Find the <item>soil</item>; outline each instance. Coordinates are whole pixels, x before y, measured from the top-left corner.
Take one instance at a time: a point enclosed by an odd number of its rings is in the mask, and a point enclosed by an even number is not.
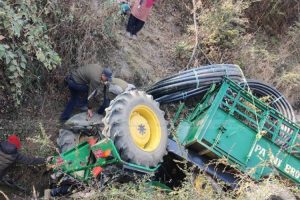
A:
[[[127,37],[125,29],[127,21],[127,16],[117,24],[114,34],[114,48],[102,53],[105,54],[102,58],[90,59],[94,62],[103,63],[109,63],[113,70],[116,77],[120,77],[131,83],[135,84],[139,89],[144,90],[152,84],[162,78],[184,69],[184,66],[180,66],[176,61],[175,48],[187,32],[183,24],[192,24],[192,22],[187,23],[186,20],[192,20],[192,15],[186,10],[182,11],[186,5],[179,5],[181,1],[169,3],[171,1],[161,1],[160,4],[155,6],[151,16],[139,34],[137,41]],[[53,154],[55,150],[41,146],[42,144],[31,139],[41,136],[43,132],[50,137],[52,142],[51,146],[54,147],[58,134],[58,130],[63,126],[59,121],[59,117],[68,99],[69,91],[63,84],[63,80],[67,72],[74,70],[71,66],[64,66],[52,72],[48,73],[47,78],[39,88],[27,90],[24,95],[24,100],[21,107],[17,109],[13,108],[13,103],[3,88],[10,88],[0,82],[0,139],[4,138],[7,134],[17,133],[21,138],[23,145],[23,153],[37,156],[44,156]],[[10,171],[10,176],[19,183],[25,185],[30,192],[34,186],[41,195],[43,190],[48,184],[48,177],[43,167],[39,168],[33,168],[19,165]],[[30,199],[33,195],[21,193],[19,191],[0,185],[0,191],[3,190],[8,197],[12,199]],[[3,73],[0,68],[0,80],[4,79]],[[101,59],[103,58],[108,59],[108,62]],[[74,114],[80,112],[78,109]],[[184,16],[182,12],[186,12]]]
[[[139,34],[137,40],[127,37],[125,29],[127,19],[125,18],[118,27],[115,35],[116,42],[116,49],[112,49],[108,54],[111,63],[116,76],[124,79],[134,84],[142,90],[154,82],[161,78],[174,73],[180,70],[174,61],[174,49],[182,34],[183,29],[180,25],[180,17],[172,11],[175,9],[171,5],[163,4],[164,8],[155,7],[151,16]],[[59,121],[59,117],[68,99],[68,89],[63,86],[63,78],[67,70],[58,69],[54,72],[50,73],[47,78],[47,85],[41,86],[47,88],[46,91],[34,90],[29,90],[24,96],[24,100],[21,107],[15,110],[12,104],[2,106],[0,132],[2,138],[9,134],[16,133],[21,137],[23,148],[23,152],[32,155],[37,156],[41,155],[41,145],[30,139],[40,135],[43,130],[50,137],[54,144],[58,134],[58,131],[62,126]],[[47,187],[48,182],[44,174],[44,169],[40,168],[30,168],[18,165],[17,167],[11,170],[18,173],[10,173],[11,177],[21,184],[26,184],[26,187],[30,192],[34,186],[41,194],[43,189]],[[2,185],[1,188],[9,198],[16,199],[25,199],[30,197],[25,194],[20,192],[6,187]],[[6,99],[5,91],[1,91],[0,103],[4,97],[3,102],[13,102]],[[166,15],[165,11],[170,12]],[[99,63],[103,62],[99,59]]]

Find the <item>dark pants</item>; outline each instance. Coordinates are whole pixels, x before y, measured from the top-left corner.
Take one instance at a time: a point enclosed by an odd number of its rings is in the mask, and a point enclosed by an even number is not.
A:
[[[102,104],[98,110],[97,113],[103,115],[106,108],[109,107],[110,103],[110,99],[109,99],[105,97],[104,98],[103,103]]]
[[[103,115],[106,108],[109,107],[110,103],[110,100],[107,96],[107,86],[106,84],[103,88],[103,94],[104,96],[102,105],[100,107],[97,112],[99,112],[97,113]]]
[[[71,95],[71,96],[61,116],[61,120],[66,120],[70,118],[75,107],[78,106],[86,106],[87,104],[87,100],[89,87],[87,85],[83,84],[79,84],[75,82],[72,78],[68,78],[67,82]],[[82,97],[82,101],[80,101],[81,99],[81,95]]]
[[[128,23],[127,26],[127,32],[129,32],[133,35],[136,35],[143,27],[145,23],[145,22],[137,18],[131,14],[129,17]]]
[[[52,189],[50,193],[52,197],[56,197],[65,195],[71,192],[70,189],[72,186],[73,185],[70,185],[66,184],[68,185],[63,185],[57,188]]]

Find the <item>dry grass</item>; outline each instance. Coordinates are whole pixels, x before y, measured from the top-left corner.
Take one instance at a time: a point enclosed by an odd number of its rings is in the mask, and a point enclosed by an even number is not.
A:
[[[300,64],[300,25],[295,25],[288,30],[290,30],[286,36],[282,36],[280,40],[279,38],[274,45],[265,37],[254,40],[245,45],[243,49],[237,54],[235,59],[238,60],[243,67],[246,75],[251,78],[253,78],[264,81],[276,87],[288,98],[290,102],[294,107],[299,108],[299,103],[300,96],[298,95],[300,90],[299,73],[300,67],[299,62]]]
[[[255,199],[260,200],[266,200],[276,196],[286,200],[290,200],[298,198],[300,194],[298,189],[292,184],[284,180],[281,180],[272,176],[260,182],[255,182],[249,179],[247,175],[240,175],[241,177],[239,184],[239,188],[235,190],[220,190],[225,183],[212,181],[210,177],[202,173],[198,173],[196,174],[190,170],[183,169],[187,177],[182,181],[181,187],[175,188],[171,191],[167,192],[155,187],[150,187],[145,183],[150,180],[149,177],[137,180],[135,183],[131,182],[122,184],[114,182],[109,183],[104,190],[100,192],[92,188],[88,188],[84,191],[72,195],[72,199],[79,199],[84,198],[93,200],[100,199],[116,199],[129,200],[133,199],[140,200],[162,199],[171,200],[176,199],[180,200],[189,199],[198,199],[202,200],[209,199],[223,199],[230,200],[234,199],[241,200],[251,200]],[[218,184],[217,188],[213,186]]]
[[[146,86],[151,82],[178,71],[187,65],[194,42],[194,33],[191,27],[191,1],[164,1],[154,9],[154,15],[150,18],[142,32],[140,41],[133,42],[124,38],[123,32],[126,21],[121,16],[117,15],[118,6],[110,1],[59,0],[50,2],[48,6],[56,7],[57,13],[49,13],[50,36],[54,39],[56,48],[62,58],[62,67],[51,73],[45,72],[43,85],[38,86],[46,92],[38,94],[33,90],[29,90],[26,103],[22,109],[6,117],[4,121],[7,125],[1,131],[2,135],[16,131],[21,133],[23,138],[32,137],[28,142],[28,152],[35,154],[48,155],[54,144],[49,144],[49,135],[54,136],[58,130],[57,119],[66,99],[66,89],[61,86],[65,74],[77,67],[87,63],[99,63],[103,65],[110,65],[121,75],[140,86]],[[204,1],[197,1],[197,13],[200,37],[200,44],[195,56],[194,65],[207,64],[210,60],[214,63],[230,62],[240,64],[243,68],[247,77],[260,79],[275,85],[286,95],[293,104],[299,108],[300,89],[299,76],[300,67],[299,63],[300,53],[300,26],[290,20],[286,24],[291,27],[280,30],[280,34],[272,37],[259,28],[254,34],[252,29],[248,32],[248,21],[253,25],[251,17],[247,18],[244,11],[251,12],[252,7],[239,0],[236,5],[229,1]],[[239,190],[220,194],[211,190],[202,191],[195,187],[192,175],[188,172],[187,177],[182,186],[170,193],[151,191],[142,184],[147,180],[143,180],[137,184],[122,184],[112,183],[102,192],[97,192],[89,199],[231,199],[264,199],[273,192],[277,192],[287,184],[280,180],[268,179],[258,184],[244,177]],[[291,190],[300,193],[297,189],[291,187],[284,187]],[[40,152],[39,147],[44,147],[45,152]],[[205,175],[202,180],[209,182]],[[283,22],[284,17],[280,17],[280,23]],[[33,174],[20,170],[21,173]],[[220,6],[213,4],[221,2]],[[256,25],[260,26],[261,21]],[[40,127],[39,122],[43,123]]]
[[[197,18],[199,37],[199,43],[198,48],[195,54],[194,66],[212,63],[232,63],[239,64],[242,68],[247,78],[257,79],[268,83],[275,86],[287,97],[294,108],[299,109],[299,95],[300,86],[299,82],[300,60],[300,41],[299,2],[291,1],[270,1],[260,0],[252,2],[242,0],[236,1],[226,0],[224,1],[197,1]],[[195,41],[193,23],[190,23],[187,33],[182,38],[174,50],[180,63],[185,66],[192,52],[192,48]]]

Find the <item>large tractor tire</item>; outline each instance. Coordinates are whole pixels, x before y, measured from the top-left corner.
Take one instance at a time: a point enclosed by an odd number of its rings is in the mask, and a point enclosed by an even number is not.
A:
[[[135,90],[124,93],[116,97],[116,99],[112,101],[110,105],[106,110],[106,115],[103,120],[104,126],[103,134],[113,140],[119,152],[122,159],[129,162],[148,167],[158,166],[156,165],[162,161],[163,157],[166,153],[168,133],[166,121],[164,118],[164,112],[161,111],[157,102],[153,100],[153,96],[148,95],[144,92]]]

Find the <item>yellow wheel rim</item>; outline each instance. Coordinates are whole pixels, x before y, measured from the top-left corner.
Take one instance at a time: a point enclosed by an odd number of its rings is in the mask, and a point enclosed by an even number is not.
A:
[[[194,186],[197,192],[199,192],[199,194],[203,194],[204,191],[207,195],[209,195],[213,194],[214,190],[211,184],[208,180],[203,174],[199,174],[194,180]]]
[[[160,123],[156,115],[152,110],[151,108],[145,105],[139,105],[134,108],[131,113],[129,121],[130,133],[135,144],[141,149],[145,151],[150,152],[154,150],[159,146],[161,138],[161,130]]]

